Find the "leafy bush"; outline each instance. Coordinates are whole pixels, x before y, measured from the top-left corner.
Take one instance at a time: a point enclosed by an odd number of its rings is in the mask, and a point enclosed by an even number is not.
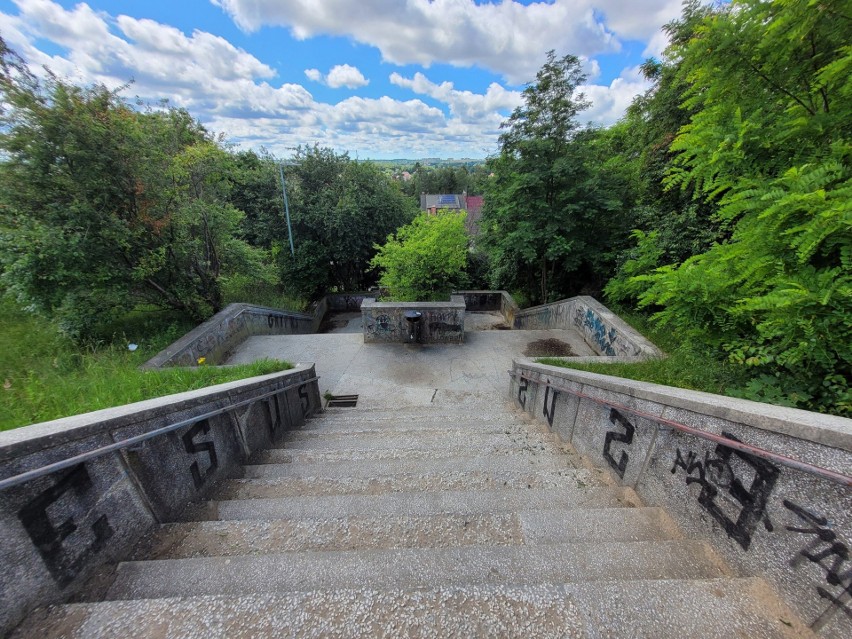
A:
[[[468,237],[464,226],[466,212],[438,211],[437,215],[421,214],[410,224],[400,228],[395,235],[389,235],[384,246],[377,246],[378,252],[370,264],[375,268],[383,269],[379,284],[389,291],[391,298],[398,301],[423,301],[447,298],[451,291],[463,283],[468,251]]]

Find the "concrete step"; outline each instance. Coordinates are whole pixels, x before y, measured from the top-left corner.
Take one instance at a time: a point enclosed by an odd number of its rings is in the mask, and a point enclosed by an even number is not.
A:
[[[376,415],[368,413],[353,412],[337,415],[322,414],[308,419],[298,430],[303,431],[345,431],[355,426],[376,429],[391,430],[397,428],[430,430],[437,427],[455,424],[460,428],[473,430],[498,426],[516,426],[520,424],[536,426],[535,422],[526,414],[494,409],[482,409],[478,411],[435,411],[413,414],[394,412]]]
[[[330,461],[321,459],[300,457],[291,463],[248,465],[244,466],[242,475],[246,478],[319,477],[332,478],[369,478],[380,476],[406,474],[433,474],[457,472],[491,472],[497,469],[507,472],[518,472],[561,471],[576,468],[581,462],[576,455],[557,455],[549,454],[513,456],[505,451],[501,454],[458,455],[444,457],[426,454],[422,450],[419,457],[411,456],[400,458],[376,458]]]
[[[415,447],[318,449],[314,448],[302,449],[271,449],[260,451],[251,457],[252,464],[310,463],[326,463],[330,462],[374,460],[410,460],[433,459],[479,455],[513,456],[517,457],[544,456],[558,457],[571,453],[571,449],[553,443],[532,440],[496,441],[479,447],[469,445],[464,441],[450,442],[442,447],[436,444],[436,448]]]
[[[318,430],[299,430],[287,432],[278,447],[287,447],[291,444],[298,444],[315,442],[327,446],[339,441],[341,446],[348,442],[356,448],[355,442],[367,442],[393,439],[402,440],[409,438],[426,442],[444,437],[454,440],[470,437],[536,437],[550,441],[558,441],[555,436],[546,429],[532,429],[523,424],[507,425],[482,426],[475,428],[465,428],[453,423],[439,423],[430,428],[408,428],[404,426],[397,426],[390,428],[352,425],[350,429],[330,431]]]
[[[291,441],[324,437],[346,437],[375,434],[434,433],[478,434],[499,433],[536,433],[549,434],[550,430],[545,425],[537,423],[528,424],[512,419],[498,420],[486,422],[479,420],[465,422],[448,418],[422,422],[399,423],[395,422],[380,423],[369,421],[360,421],[348,420],[335,423],[330,423],[319,420],[320,426],[310,424],[305,428],[288,431],[285,435],[285,441]]]
[[[525,432],[511,433],[476,433],[436,432],[426,433],[400,432],[351,436],[345,437],[335,436],[286,441],[268,450],[315,451],[381,450],[398,449],[439,450],[443,449],[460,451],[510,447],[532,448],[539,450],[560,451],[552,435]]]
[[[476,514],[562,508],[638,507],[642,505],[639,497],[632,489],[624,487],[591,487],[580,489],[547,489],[454,491],[390,493],[377,495],[350,495],[306,496],[260,499],[227,500],[211,502],[203,518],[223,520],[255,520],[313,518],[337,518],[367,515],[371,516],[428,515],[447,513]]]
[[[399,492],[462,490],[552,488],[580,488],[592,485],[604,485],[601,473],[583,469],[542,472],[505,472],[499,469],[491,472],[484,471],[432,473],[415,474],[409,473],[368,477],[287,477],[272,479],[238,479],[224,481],[214,494],[214,499],[223,500],[269,498],[308,495],[379,494]]]
[[[338,588],[424,588],[470,584],[533,584],[541,582],[590,582],[602,580],[659,579],[691,579],[733,576],[709,545],[703,542],[677,540],[646,542],[604,542],[491,547],[481,546],[316,552],[298,552],[253,556],[217,557],[124,562],[117,567],[116,577],[105,599],[132,599],[224,594],[236,596],[255,593]]]
[[[43,639],[50,636],[71,639],[150,639],[156,637],[202,637],[214,639],[353,637],[387,638],[408,637],[430,638],[439,637],[595,638],[680,639],[686,637],[772,639],[813,639],[814,634],[787,610],[758,578],[690,580],[659,580],[573,584],[499,585],[386,590],[333,590],[245,595],[236,598],[224,596],[196,596],[55,606],[35,612],[10,639]]]
[[[644,541],[681,539],[681,533],[665,512],[657,508],[602,508],[565,511],[531,511],[515,513],[449,514],[414,516],[359,517],[257,521],[245,520],[188,522],[163,525],[137,549],[134,559],[168,559],[210,556],[229,556],[304,551],[353,550],[422,547],[533,545],[579,541]]]

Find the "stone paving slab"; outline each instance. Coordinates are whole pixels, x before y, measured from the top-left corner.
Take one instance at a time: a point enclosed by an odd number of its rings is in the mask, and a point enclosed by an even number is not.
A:
[[[566,470],[577,467],[577,460],[566,455],[546,455],[515,457],[505,454],[496,455],[481,453],[443,457],[422,454],[419,458],[367,459],[317,462],[247,465],[243,469],[245,478],[307,477],[344,478],[359,478],[410,473],[431,474],[451,472],[470,472],[477,471],[488,472],[498,467],[508,472],[555,471]]]
[[[813,639],[814,635],[766,593],[766,586],[756,578],[689,580],[661,580],[572,584],[490,585],[398,590],[332,590],[239,596],[203,596],[122,601],[52,607],[38,613],[10,639],[43,639],[47,637],[82,639],[177,637],[189,639],[276,639],[283,637],[316,638],[320,637],[442,639],[446,637],[492,637],[526,639],[683,639],[691,636],[706,639]]]
[[[535,355],[529,351],[531,344],[548,340],[560,340],[579,356],[595,355],[576,330],[497,331],[468,332],[462,345],[363,344],[363,335],[342,333],[328,334],[268,336],[252,336],[236,348],[228,359],[227,364],[247,363],[266,357],[296,362],[313,362],[320,377],[320,390],[336,395],[358,394],[361,407],[387,407],[432,404],[436,391],[462,391],[491,397],[495,401],[501,401],[505,396],[507,385],[507,373],[514,357]]]
[[[363,477],[289,477],[270,479],[235,479],[226,481],[215,493],[215,499],[223,500],[270,498],[308,495],[379,494],[399,492],[482,490],[504,488],[512,490],[538,488],[580,488],[591,485],[602,485],[599,473],[585,469],[575,469],[556,471],[514,472],[495,469],[491,471],[451,471],[444,473],[409,473]]]
[[[336,518],[269,520],[242,520],[187,522],[162,525],[140,548],[132,559],[174,559],[179,558],[273,554],[287,552],[473,546],[535,545],[566,542],[675,540],[683,538],[678,529],[662,510],[657,508],[614,508],[610,509],[575,509],[569,512],[553,511],[524,511],[517,513],[451,513],[432,515],[363,516]]]
[[[378,434],[370,434],[352,435],[348,437],[326,437],[311,439],[298,439],[287,441],[269,449],[271,456],[277,455],[273,451],[340,451],[357,450],[418,449],[423,451],[440,450],[484,450],[509,446],[532,447],[544,451],[561,452],[555,437],[538,432],[516,432],[476,433],[427,431],[425,432],[393,432]]]
[[[346,495],[310,496],[261,499],[225,500],[214,502],[219,519],[263,519],[341,517],[367,515],[375,516],[412,515],[426,515],[446,513],[471,513],[508,512],[526,509],[636,507],[643,505],[632,489],[624,487],[588,487],[584,488],[558,490],[548,489],[460,491],[448,491],[393,493],[374,495]]]

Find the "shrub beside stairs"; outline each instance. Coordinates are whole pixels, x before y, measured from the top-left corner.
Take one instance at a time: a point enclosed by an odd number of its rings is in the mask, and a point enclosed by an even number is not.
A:
[[[685,539],[664,510],[644,506],[634,490],[613,485],[604,473],[589,466],[544,427],[508,406],[473,396],[463,402],[380,410],[330,409],[245,465],[243,478],[222,482],[214,500],[188,508],[184,521],[165,524],[142,542],[134,557],[95,579],[77,601],[37,611],[14,632],[15,639],[58,637],[467,637],[807,637],[812,635],[760,579],[738,576],[705,541]]]

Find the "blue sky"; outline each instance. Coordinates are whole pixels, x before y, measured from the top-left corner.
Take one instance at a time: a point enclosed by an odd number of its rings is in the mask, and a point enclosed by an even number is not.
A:
[[[604,126],[617,120],[635,95],[648,87],[636,68],[647,56],[658,55],[665,42],[659,27],[680,14],[679,0],[143,0],[0,0],[0,35],[37,70],[44,66],[78,84],[100,82],[113,88],[134,80],[124,95],[154,104],[165,98],[173,105],[184,107],[210,129],[245,149],[264,147],[283,157],[297,144],[319,144],[363,158],[484,157],[496,152],[499,125],[520,102],[523,85],[533,80],[549,49],[581,57],[589,79],[583,89],[594,104],[581,118]]]

